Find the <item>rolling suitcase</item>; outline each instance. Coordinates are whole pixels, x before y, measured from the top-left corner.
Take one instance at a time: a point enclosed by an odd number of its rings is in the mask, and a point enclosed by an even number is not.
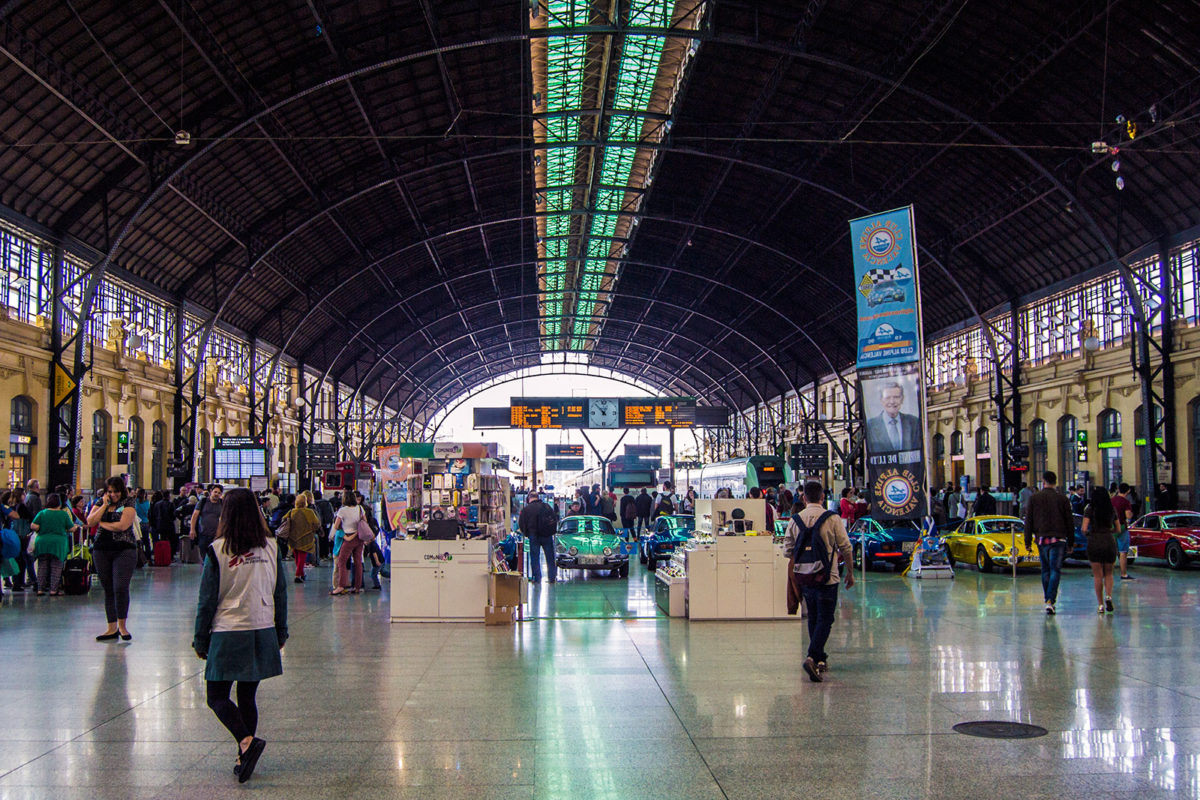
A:
[[[80,595],[87,594],[91,587],[91,556],[87,545],[83,542],[81,537],[81,542],[73,547],[64,563],[61,580],[63,592],[68,595]]]
[[[186,564],[200,564],[200,555],[196,542],[188,536],[182,536],[180,539],[180,562]]]
[[[172,552],[171,543],[167,541],[159,541],[154,543],[153,558],[153,565],[157,567],[163,567],[170,566],[172,559]]]

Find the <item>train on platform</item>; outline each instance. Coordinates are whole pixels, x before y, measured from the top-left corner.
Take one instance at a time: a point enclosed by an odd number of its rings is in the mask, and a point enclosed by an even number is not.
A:
[[[605,478],[602,482],[601,469],[596,467],[581,472],[568,484],[572,486],[590,486],[603,483],[606,489],[619,493],[623,488],[628,488],[632,491],[642,488],[654,488],[657,484],[657,474],[654,469],[642,467],[628,467],[619,463],[610,463]]]
[[[698,492],[700,497],[713,498],[721,489],[727,489],[732,498],[745,498],[750,490],[756,487],[763,489],[776,488],[786,483],[788,479],[786,461],[780,456],[749,456],[706,465],[701,469]]]

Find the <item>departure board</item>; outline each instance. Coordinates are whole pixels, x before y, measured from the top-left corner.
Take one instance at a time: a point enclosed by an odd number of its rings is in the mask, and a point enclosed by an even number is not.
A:
[[[547,457],[584,458],[584,445],[580,444],[547,444],[545,447]]]
[[[268,475],[267,466],[267,453],[263,437],[216,436],[214,441],[213,454],[214,480],[220,482],[246,480],[252,477],[263,477]]]
[[[633,428],[644,427],[690,428],[695,426],[696,418],[696,406],[694,398],[655,398],[651,399],[621,399],[621,418],[623,426]]]
[[[512,398],[510,402],[510,423],[513,428],[535,429],[583,428],[587,426],[588,416],[588,403],[586,398]]]

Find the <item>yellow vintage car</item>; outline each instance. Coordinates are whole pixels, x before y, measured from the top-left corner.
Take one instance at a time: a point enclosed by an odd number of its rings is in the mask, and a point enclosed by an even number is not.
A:
[[[1040,569],[1040,561],[1036,543],[1028,550],[1025,546],[1023,521],[1017,517],[996,515],[985,515],[966,519],[953,531],[944,536],[950,563],[974,563],[981,572],[991,572],[994,566],[1011,567],[1010,556],[1014,546],[1014,532],[1017,563],[1018,567],[1035,567]]]

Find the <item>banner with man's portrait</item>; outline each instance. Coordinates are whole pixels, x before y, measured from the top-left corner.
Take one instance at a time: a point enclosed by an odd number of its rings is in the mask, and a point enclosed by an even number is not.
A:
[[[927,514],[927,488],[925,470],[925,447],[924,398],[920,361],[858,370],[859,393],[864,421],[867,482],[872,516],[878,520],[919,519]]]

